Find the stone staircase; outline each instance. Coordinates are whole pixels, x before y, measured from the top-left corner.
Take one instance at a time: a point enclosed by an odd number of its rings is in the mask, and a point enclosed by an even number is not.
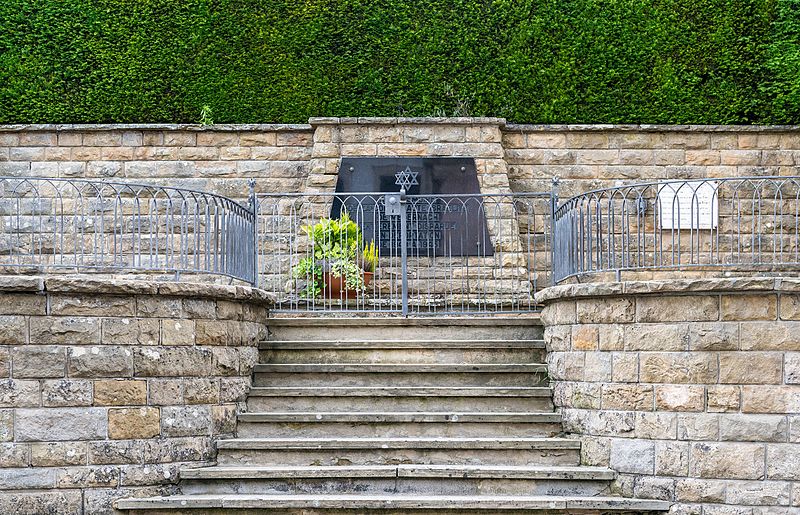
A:
[[[237,439],[218,441],[217,466],[181,470],[180,496],[118,500],[117,508],[139,513],[360,513],[376,511],[383,513],[543,513],[641,513],[667,510],[669,503],[608,496],[613,470],[579,466],[580,441],[561,437],[561,416],[553,411],[540,328],[535,319],[510,317],[485,319],[275,319],[270,323],[271,340],[263,342],[246,413],[239,414]]]

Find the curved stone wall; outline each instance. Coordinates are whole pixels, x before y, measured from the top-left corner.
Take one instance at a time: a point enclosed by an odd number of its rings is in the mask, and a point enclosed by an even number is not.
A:
[[[543,320],[555,403],[563,412],[566,431],[583,439],[582,462],[588,465],[607,465],[620,473],[613,487],[624,495],[675,501],[672,513],[714,515],[800,512],[800,437],[800,279],[737,278],[623,282],[556,286],[538,293],[537,300],[544,303]]]
[[[85,277],[43,277],[0,276],[0,513],[103,513],[111,510],[111,500],[124,496],[168,493],[178,478],[178,469],[185,464],[202,464],[213,458],[213,439],[234,433],[237,403],[245,401],[258,351],[257,342],[266,335],[267,297],[264,292],[246,287],[177,283],[107,280]]]

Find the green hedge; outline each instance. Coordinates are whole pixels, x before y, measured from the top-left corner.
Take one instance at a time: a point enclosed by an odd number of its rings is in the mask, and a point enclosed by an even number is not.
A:
[[[492,115],[519,122],[652,123],[800,123],[800,20],[797,0],[95,0],[1,0],[0,5],[0,122],[197,122],[203,105],[211,106],[214,122],[305,122],[309,116]]]

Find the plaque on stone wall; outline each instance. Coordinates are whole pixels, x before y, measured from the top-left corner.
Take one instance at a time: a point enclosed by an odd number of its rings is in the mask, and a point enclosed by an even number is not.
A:
[[[686,181],[684,182],[667,182],[659,186],[658,197],[659,218],[661,225],[661,229],[669,230],[686,229],[715,229],[718,225],[718,183],[714,181]]]
[[[344,208],[359,225],[366,241],[375,241],[384,257],[400,253],[400,240],[399,217],[386,216],[381,194],[399,192],[398,173],[413,174],[415,179],[407,190],[406,236],[408,253],[412,256],[493,256],[493,247],[488,233],[483,200],[469,194],[480,194],[480,189],[474,160],[470,158],[344,158],[340,166],[336,189],[337,197],[332,205],[331,216],[338,217]]]

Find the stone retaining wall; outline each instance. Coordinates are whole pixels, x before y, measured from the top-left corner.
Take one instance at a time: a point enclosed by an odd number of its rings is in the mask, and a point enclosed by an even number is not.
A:
[[[582,463],[609,466],[620,473],[613,487],[622,495],[676,501],[672,513],[712,515],[778,513],[797,513],[800,505],[800,411],[800,279],[740,278],[732,279],[691,279],[554,286],[537,294],[537,300],[546,304],[542,315],[555,403],[563,413],[566,431],[583,439]]]
[[[234,434],[237,404],[245,400],[257,354],[257,341],[265,336],[267,299],[263,291],[242,287],[75,278],[1,277],[0,282],[0,513],[102,513],[110,511],[113,498],[170,492],[182,465],[205,464],[213,458],[213,440]]]

